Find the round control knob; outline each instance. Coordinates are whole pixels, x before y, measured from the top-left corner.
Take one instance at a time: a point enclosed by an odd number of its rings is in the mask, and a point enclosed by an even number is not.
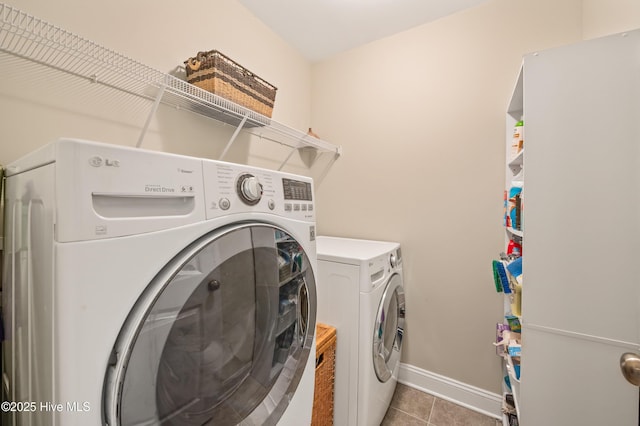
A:
[[[390,265],[393,269],[394,268],[397,266],[397,258],[395,254],[393,252],[390,256]]]
[[[249,205],[253,205],[257,204],[260,200],[262,196],[263,190],[262,184],[259,182],[258,178],[250,174],[243,174],[238,178],[237,187],[237,192],[240,197],[242,201]]]
[[[228,210],[230,207],[230,203],[229,199],[225,198],[221,198],[218,203],[219,207],[223,210]]]

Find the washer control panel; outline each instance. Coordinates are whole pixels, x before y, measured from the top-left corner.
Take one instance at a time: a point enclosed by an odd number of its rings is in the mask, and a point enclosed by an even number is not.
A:
[[[391,268],[393,268],[397,267],[398,263],[398,261],[395,253],[392,253],[391,252],[389,261]]]
[[[313,205],[312,186],[310,182],[302,181],[283,177],[282,182],[284,194],[284,210],[287,212],[313,212]]]
[[[398,249],[394,251],[393,250],[389,256],[389,262],[391,269],[395,269],[401,266],[402,262],[402,256],[401,249],[399,246]]]
[[[249,212],[258,212],[271,213],[293,218],[311,221],[315,220],[313,188],[312,178],[242,165],[211,160],[203,160],[203,169],[204,187],[207,218],[236,213]]]

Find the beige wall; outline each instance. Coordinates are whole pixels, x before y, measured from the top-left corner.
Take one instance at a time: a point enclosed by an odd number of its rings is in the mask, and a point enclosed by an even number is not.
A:
[[[640,27],[640,1],[636,0],[583,0],[583,39],[590,39],[633,29]]]
[[[13,0],[10,4],[163,71],[169,71],[199,50],[217,48],[279,87],[273,118],[302,131],[310,126],[325,139],[344,146],[344,155],[318,185],[318,227],[321,234],[400,241],[404,248],[409,321],[403,362],[498,393],[501,369],[490,342],[494,339],[494,323],[501,320],[501,299],[493,290],[490,262],[503,248],[501,199],[504,179],[504,113],[523,54],[623,29],[640,22],[636,0],[491,0],[480,6],[345,53],[312,66],[234,0],[203,1],[184,9],[171,2],[114,0],[110,2]],[[58,77],[0,56],[0,113],[3,129],[0,144],[0,163],[5,164],[52,139],[64,135],[134,146],[151,103],[120,96],[84,81]],[[160,107],[142,147],[205,157],[217,158],[232,129],[203,118]],[[272,167],[288,153],[277,144],[241,139],[228,160]],[[295,157],[289,171],[317,175],[327,158],[308,171]],[[633,10],[634,17],[629,23],[627,10]]]
[[[310,125],[310,63],[263,24],[236,0],[201,1],[186,7],[167,1],[142,0],[136,1],[118,0],[103,2],[68,0],[60,2],[45,2],[37,0],[9,0],[9,4],[28,13],[164,72],[171,72],[186,59],[203,50],[218,49],[274,85],[278,88],[273,118],[296,129],[307,129]],[[99,88],[85,80],[66,77],[18,62],[3,55],[0,60],[3,78],[0,84],[0,115],[3,119],[3,130],[0,145],[0,164],[5,164],[51,140],[64,135],[131,146],[135,145],[152,103]],[[141,147],[204,157],[217,158],[234,129],[196,115],[161,106]],[[279,145],[241,138],[226,159],[271,167],[284,159],[288,151]],[[291,171],[305,171],[297,157],[292,160]]]
[[[501,367],[491,343],[495,338],[495,323],[501,321],[502,297],[495,294],[490,261],[505,249],[501,223],[504,168],[505,109],[524,53],[578,41],[582,35],[581,1],[542,0],[538,1],[492,0],[473,9],[413,29],[345,53],[313,66],[312,120],[318,131],[326,132],[328,139],[343,145],[345,151],[318,190],[318,228],[320,234],[399,241],[403,247],[407,300],[407,329],[403,362],[492,392],[500,392]]]

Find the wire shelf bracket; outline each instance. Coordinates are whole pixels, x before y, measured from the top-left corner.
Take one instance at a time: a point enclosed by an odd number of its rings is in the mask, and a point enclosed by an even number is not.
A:
[[[247,121],[249,115],[245,115],[242,119],[241,121],[232,135],[219,158],[221,160],[225,157],[228,151],[237,137],[240,132]]]
[[[142,147],[142,143],[147,131],[152,119],[155,115],[163,97],[167,86],[162,84],[159,89],[154,102],[144,124],[136,146],[138,148]]]

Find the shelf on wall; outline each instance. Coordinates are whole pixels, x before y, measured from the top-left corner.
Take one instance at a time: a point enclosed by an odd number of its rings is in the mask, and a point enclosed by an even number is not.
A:
[[[507,109],[507,113],[515,119],[520,120],[523,114],[523,104],[524,99],[523,94],[523,70],[521,66],[516,82]]]
[[[518,154],[509,161],[508,166],[514,176],[518,175],[522,170],[523,166],[524,152],[524,150],[521,150]]]
[[[520,412],[519,405],[520,383],[520,379],[517,377],[513,360],[511,356],[506,356],[507,366],[507,371],[510,379],[511,387],[514,398],[517,413]]]
[[[523,236],[523,232],[522,230],[518,230],[511,227],[506,227],[506,230],[512,235],[522,238]]]
[[[238,127],[222,153],[223,157],[241,129],[259,137],[291,147],[292,151],[279,168],[284,166],[295,150],[307,147],[334,154],[333,162],[342,154],[342,147],[308,135],[197,87],[173,75],[162,72],[25,13],[11,6],[0,3],[0,51],[116,90],[154,101],[153,106],[138,142],[140,147],[150,121],[160,103],[179,109],[190,111]]]

